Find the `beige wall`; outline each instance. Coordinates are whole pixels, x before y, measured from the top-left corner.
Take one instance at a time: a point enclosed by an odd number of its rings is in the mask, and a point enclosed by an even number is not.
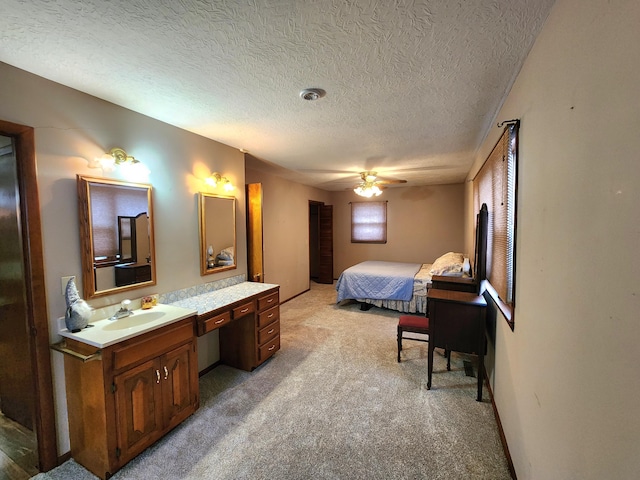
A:
[[[246,173],[246,183],[261,183],[263,194],[263,232],[264,282],[280,284],[280,300],[285,301],[309,289],[310,276],[309,269],[309,201],[316,201],[331,205],[331,197],[329,192],[292,182],[259,170],[261,161],[248,157]]]
[[[56,319],[64,315],[65,303],[61,291],[60,277],[71,275],[81,276],[76,184],[76,174],[103,176],[100,169],[88,168],[88,161],[118,145],[146,164],[152,170],[146,182],[153,185],[153,204],[155,219],[155,239],[158,285],[90,301],[94,307],[117,303],[126,298],[138,298],[145,294],[166,292],[240,274],[246,274],[246,241],[244,183],[244,156],[238,150],[187,132],[0,63],[0,119],[35,127],[36,156],[42,219],[47,299],[52,343],[59,340]],[[235,192],[237,199],[238,268],[217,275],[200,276],[197,204],[196,193],[207,188],[202,181],[211,171],[220,171],[239,187]],[[69,448],[64,372],[61,353],[53,352],[52,357],[59,453],[67,452]],[[205,336],[198,340],[199,356],[215,361],[217,353],[217,336]],[[124,179],[116,172],[105,177]],[[208,188],[211,193],[225,193]]]
[[[462,252],[464,248],[464,184],[421,187],[397,187],[387,189],[377,200],[387,200],[387,220],[388,228],[386,244],[351,244],[351,202],[367,200],[355,195],[352,191],[332,192],[332,199],[334,206],[334,275],[336,279],[344,269],[365,260],[375,260],[418,263],[431,263],[439,256],[450,251]],[[473,248],[468,252],[462,253],[472,253]]]
[[[496,120],[521,119],[517,224],[515,332],[510,330],[503,318],[498,318],[492,385],[496,403],[519,480],[636,478],[640,469],[640,417],[637,406],[640,395],[637,354],[640,337],[640,293],[638,286],[640,231],[640,135],[640,58],[636,52],[640,41],[640,3],[635,0],[590,1],[558,0]],[[485,159],[501,132],[494,127],[479,153],[478,161]],[[467,214],[468,227],[473,217]]]

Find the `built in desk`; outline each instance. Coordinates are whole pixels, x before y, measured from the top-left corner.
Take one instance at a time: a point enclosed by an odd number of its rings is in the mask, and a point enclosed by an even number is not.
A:
[[[478,373],[477,401],[482,401],[482,388],[484,377],[484,357],[486,350],[486,301],[483,296],[473,293],[448,290],[430,289],[428,293],[429,326],[428,369],[428,376],[427,389],[431,388],[433,364],[433,352],[436,347],[444,349],[449,352],[453,351],[477,355],[479,360]]]
[[[242,282],[238,284],[176,301],[172,305],[197,310],[197,335],[202,336],[214,330],[219,330],[220,360],[224,364],[244,370],[251,371],[268,359],[280,349],[279,294],[279,285],[254,282]]]

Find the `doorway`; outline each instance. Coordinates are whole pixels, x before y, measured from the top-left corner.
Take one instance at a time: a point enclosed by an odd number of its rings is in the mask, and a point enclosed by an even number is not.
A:
[[[333,215],[332,205],[326,205],[322,202],[313,201],[309,201],[309,265],[310,279],[318,283],[327,284],[333,283]]]
[[[7,469],[24,471],[30,474],[49,470],[57,465],[57,453],[48,326],[39,204],[34,147],[34,133],[31,127],[0,121],[0,192],[2,220],[0,224],[0,296],[0,355],[3,360],[0,365],[0,408],[2,412],[2,432],[10,434],[0,439],[0,454]],[[31,454],[14,443],[20,437],[34,450]]]

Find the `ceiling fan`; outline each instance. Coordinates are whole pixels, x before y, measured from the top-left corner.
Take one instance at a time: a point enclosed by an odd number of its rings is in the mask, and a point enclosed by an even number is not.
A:
[[[357,195],[369,198],[373,196],[379,196],[387,184],[397,184],[406,183],[406,180],[394,179],[385,179],[377,177],[377,172],[373,171],[364,171],[360,173],[360,175],[362,181],[352,188]]]

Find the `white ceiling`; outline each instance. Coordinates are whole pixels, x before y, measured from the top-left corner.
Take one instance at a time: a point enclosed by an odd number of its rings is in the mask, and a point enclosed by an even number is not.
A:
[[[296,181],[330,190],[340,190],[356,182],[359,171],[375,169],[384,177],[408,179],[407,186],[463,182],[477,148],[497,120],[495,116],[555,0],[217,0],[0,0],[0,61],[242,150],[272,165],[279,174]],[[311,86],[325,89],[326,97],[314,102],[302,101],[298,92]]]

